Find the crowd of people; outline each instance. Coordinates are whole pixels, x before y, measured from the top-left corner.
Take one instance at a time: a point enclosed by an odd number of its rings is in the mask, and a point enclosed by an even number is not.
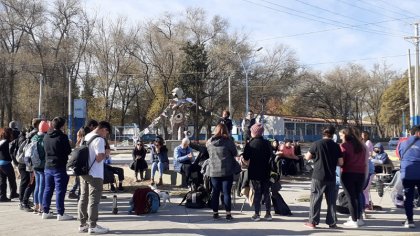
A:
[[[299,144],[287,139],[280,146],[277,140],[271,142],[264,138],[264,126],[256,121],[251,111],[242,124],[245,132],[245,145],[242,152],[238,153],[238,149],[231,135],[232,127],[229,111],[224,111],[222,118],[216,126],[212,137],[205,143],[207,158],[201,165],[200,173],[209,178],[212,189],[210,203],[213,219],[218,221],[220,200],[224,206],[227,221],[233,220],[232,211],[232,187],[235,177],[246,170],[248,184],[254,193],[251,199],[254,212],[251,221],[272,220],[273,197],[280,194],[280,175],[288,175],[291,163],[301,171],[305,168],[305,160],[313,163],[311,182],[309,218],[303,225],[314,230],[320,223],[321,202],[325,194],[327,205],[326,224],[331,228],[338,228],[336,202],[340,184],[348,200],[349,219],[342,226],[356,228],[363,226],[366,217],[365,210],[372,207],[369,191],[375,173],[381,173],[383,164],[392,163],[381,144],[373,145],[367,132],[360,133],[357,129],[350,127],[339,130],[340,145],[333,139],[336,131],[333,126],[325,127],[322,132],[323,138],[313,143],[303,159]],[[17,122],[10,122],[9,127],[0,130],[0,202],[7,202],[14,198],[19,198],[19,209],[38,214],[44,219],[52,218],[55,214],[50,210],[52,195],[56,194],[57,221],[73,220],[73,217],[65,213],[65,200],[69,179],[66,166],[71,149],[71,144],[68,137],[63,131],[65,119],[57,117],[50,121],[41,119],[33,119],[32,124],[33,129],[25,133],[18,130]],[[76,146],[89,143],[89,170],[87,175],[76,176],[74,184],[69,192],[68,198],[78,199],[78,208],[79,232],[88,232],[92,234],[106,233],[110,230],[97,224],[103,186],[107,181],[107,173],[118,176],[118,189],[123,190],[124,173],[122,168],[111,166],[110,149],[107,139],[112,129],[109,122],[90,120],[87,125],[78,131]],[[397,151],[401,159],[401,179],[404,187],[406,219],[404,226],[408,228],[416,227],[413,220],[413,203],[415,187],[420,188],[420,142],[420,126],[414,126],[412,132],[412,136],[398,146]],[[163,185],[163,172],[169,169],[168,149],[163,138],[158,136],[151,146],[151,184]],[[187,180],[191,181],[191,176],[197,159],[192,150],[190,141],[187,136],[173,151],[174,170],[185,175]],[[131,167],[134,171],[136,182],[145,181],[145,173],[148,168],[146,157],[147,152],[145,144],[138,139],[132,152],[133,162]],[[35,164],[19,158],[25,143],[36,143],[35,149],[42,163]],[[19,173],[20,182],[18,188],[15,174],[14,165]],[[265,204],[265,215],[261,217],[261,204]],[[33,194],[33,207],[28,201]],[[116,190],[113,179],[111,190]],[[7,197],[7,181],[10,191]],[[154,178],[158,171],[158,180]]]

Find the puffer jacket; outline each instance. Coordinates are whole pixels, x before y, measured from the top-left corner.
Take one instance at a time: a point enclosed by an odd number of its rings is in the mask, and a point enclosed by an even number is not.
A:
[[[206,175],[210,177],[225,177],[234,175],[235,170],[234,169],[234,162],[236,162],[237,151],[236,147],[234,143],[230,138],[220,137],[212,137],[207,141],[206,145],[209,155],[208,164],[206,172]]]
[[[382,144],[380,143],[376,143],[378,144],[375,144],[374,148],[378,148],[380,150],[379,153],[374,152],[374,156],[373,157],[372,162],[379,164],[388,164],[390,161],[388,155],[384,150],[384,148]]]

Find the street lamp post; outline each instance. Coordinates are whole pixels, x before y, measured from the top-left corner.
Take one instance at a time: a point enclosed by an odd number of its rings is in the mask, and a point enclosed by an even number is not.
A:
[[[245,110],[245,114],[248,114],[249,110],[249,96],[248,75],[248,70],[250,65],[249,64],[247,69],[247,66],[246,68],[241,57],[238,52],[234,52],[237,56],[238,54],[239,59],[244,71],[245,75],[245,93],[246,99]],[[254,50],[254,53],[253,58],[255,55],[255,53],[263,49],[263,47],[259,47],[258,49]],[[250,64],[252,64],[251,62]]]

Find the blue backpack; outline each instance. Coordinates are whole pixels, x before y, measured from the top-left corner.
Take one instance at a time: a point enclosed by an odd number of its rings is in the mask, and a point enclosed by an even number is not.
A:
[[[160,198],[158,194],[156,192],[152,191],[150,192],[148,192],[146,196],[149,207],[150,205],[150,209],[149,213],[156,213],[158,210],[160,206]]]

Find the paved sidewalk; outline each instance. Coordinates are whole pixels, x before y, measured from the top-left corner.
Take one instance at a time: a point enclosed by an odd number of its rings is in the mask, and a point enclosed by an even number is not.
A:
[[[100,216],[99,225],[111,228],[109,235],[135,235],[139,234],[150,235],[250,235],[254,236],[261,235],[350,235],[420,235],[419,209],[415,209],[418,229],[406,229],[401,226],[401,222],[405,219],[404,210],[392,207],[390,197],[387,192],[381,203],[383,211],[370,213],[365,226],[358,229],[329,229],[324,223],[325,211],[323,211],[321,223],[317,229],[313,230],[304,227],[303,224],[307,218],[309,203],[296,201],[298,199],[308,197],[310,185],[309,181],[295,181],[284,183],[281,193],[294,214],[290,217],[274,215],[271,222],[262,221],[253,223],[250,218],[253,213],[252,209],[246,204],[243,213],[239,212],[243,202],[242,198],[237,199],[233,211],[234,220],[230,222],[224,221],[224,212],[220,211],[222,219],[213,222],[210,209],[189,209],[178,205],[180,198],[172,198],[170,203],[161,207],[158,213],[139,216],[128,214],[128,201],[132,194],[127,193],[118,193],[119,205],[119,212],[116,216],[111,213],[113,193],[105,192],[107,199],[103,199],[100,206]],[[40,216],[18,210],[18,201],[14,201],[0,204],[0,229],[0,235],[81,235],[77,233],[78,225],[78,220],[59,222],[55,219],[42,220]],[[77,217],[77,201],[66,199],[66,213]],[[375,190],[372,190],[372,196],[376,205],[380,202],[379,198]],[[339,215],[339,227],[347,219],[348,215]],[[56,203],[53,201],[52,209]],[[325,200],[323,207],[325,210]]]

